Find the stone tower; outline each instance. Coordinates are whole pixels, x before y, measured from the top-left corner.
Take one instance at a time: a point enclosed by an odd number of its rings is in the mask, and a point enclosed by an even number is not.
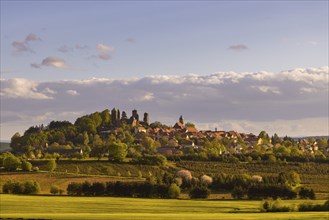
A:
[[[135,108],[132,112],[132,117],[136,119],[138,122],[139,120],[139,116],[136,109]]]
[[[143,117],[144,124],[145,122],[148,126],[149,122],[149,115],[146,111],[144,114],[144,119]]]
[[[182,115],[180,115],[179,120],[180,123],[183,124],[184,124],[184,120]]]

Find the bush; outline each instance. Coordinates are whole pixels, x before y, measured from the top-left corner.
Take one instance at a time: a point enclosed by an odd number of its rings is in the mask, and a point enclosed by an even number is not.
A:
[[[210,190],[208,188],[204,187],[195,187],[197,188],[193,188],[189,193],[190,198],[194,199],[197,198],[208,198],[208,197],[210,194]]]
[[[311,199],[315,199],[315,194],[313,189],[309,189],[302,187],[299,192],[298,194],[301,199],[307,199],[307,198]]]
[[[262,212],[286,212],[293,211],[293,208],[286,206],[282,203],[281,199],[278,199],[273,202],[272,200],[267,200],[263,202],[261,209]]]
[[[37,194],[40,190],[40,186],[38,182],[34,181],[19,182],[15,182],[7,181],[3,186],[2,190],[3,192],[3,193],[22,194]]]
[[[246,189],[245,191],[242,187],[238,186],[235,186],[231,194],[234,199],[239,199],[243,198],[243,197],[246,193]]]
[[[322,205],[314,205],[310,203],[308,203],[300,204],[298,208],[299,211],[329,211],[329,200],[328,200]]]
[[[21,164],[23,172],[24,171],[30,171],[28,172],[32,171],[32,164],[29,162],[25,160],[23,160]]]
[[[57,165],[55,160],[49,160],[47,164],[47,169],[48,171],[53,172],[56,168]]]
[[[59,192],[59,187],[55,185],[52,185],[50,189],[50,193],[54,195],[58,194]]]
[[[295,192],[289,187],[285,185],[270,185],[256,184],[249,187],[247,194],[249,199],[260,199],[269,198],[278,199],[276,198],[292,199],[297,197],[297,193]]]
[[[3,161],[3,165],[5,169],[5,170],[10,171],[14,171],[18,168],[20,167],[21,163],[21,161],[17,157],[10,153],[5,153],[3,157],[4,157]]]
[[[174,183],[172,184],[171,184],[168,190],[168,197],[172,199],[180,197],[179,196],[181,191],[179,187],[180,186],[178,186]]]

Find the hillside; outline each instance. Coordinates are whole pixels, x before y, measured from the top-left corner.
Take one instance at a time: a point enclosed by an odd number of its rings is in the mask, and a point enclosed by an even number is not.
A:
[[[10,145],[10,143],[8,142],[0,142],[0,153],[3,152],[11,150]]]

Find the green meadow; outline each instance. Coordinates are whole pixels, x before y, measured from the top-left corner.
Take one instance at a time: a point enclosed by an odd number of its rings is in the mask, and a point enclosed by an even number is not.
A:
[[[302,212],[260,213],[259,208],[262,201],[232,200],[172,200],[150,199],[124,198],[98,197],[81,197],[59,196],[28,196],[0,194],[1,201],[0,218],[45,219],[144,219],[150,219],[154,220],[163,219],[189,219],[187,220],[196,219],[200,220],[211,219],[265,219],[269,220],[274,219],[329,219],[329,212]],[[287,205],[297,205],[306,201],[304,200],[290,200],[283,202]],[[325,200],[316,200],[311,203],[323,204]]]

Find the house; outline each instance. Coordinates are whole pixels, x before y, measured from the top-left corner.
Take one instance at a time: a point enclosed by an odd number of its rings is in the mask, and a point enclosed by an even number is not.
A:
[[[135,134],[140,133],[146,133],[146,129],[144,127],[140,126],[139,127],[135,127]]]
[[[185,128],[185,125],[184,124],[180,122],[176,122],[174,126],[172,127],[175,129],[180,129],[181,130]]]

